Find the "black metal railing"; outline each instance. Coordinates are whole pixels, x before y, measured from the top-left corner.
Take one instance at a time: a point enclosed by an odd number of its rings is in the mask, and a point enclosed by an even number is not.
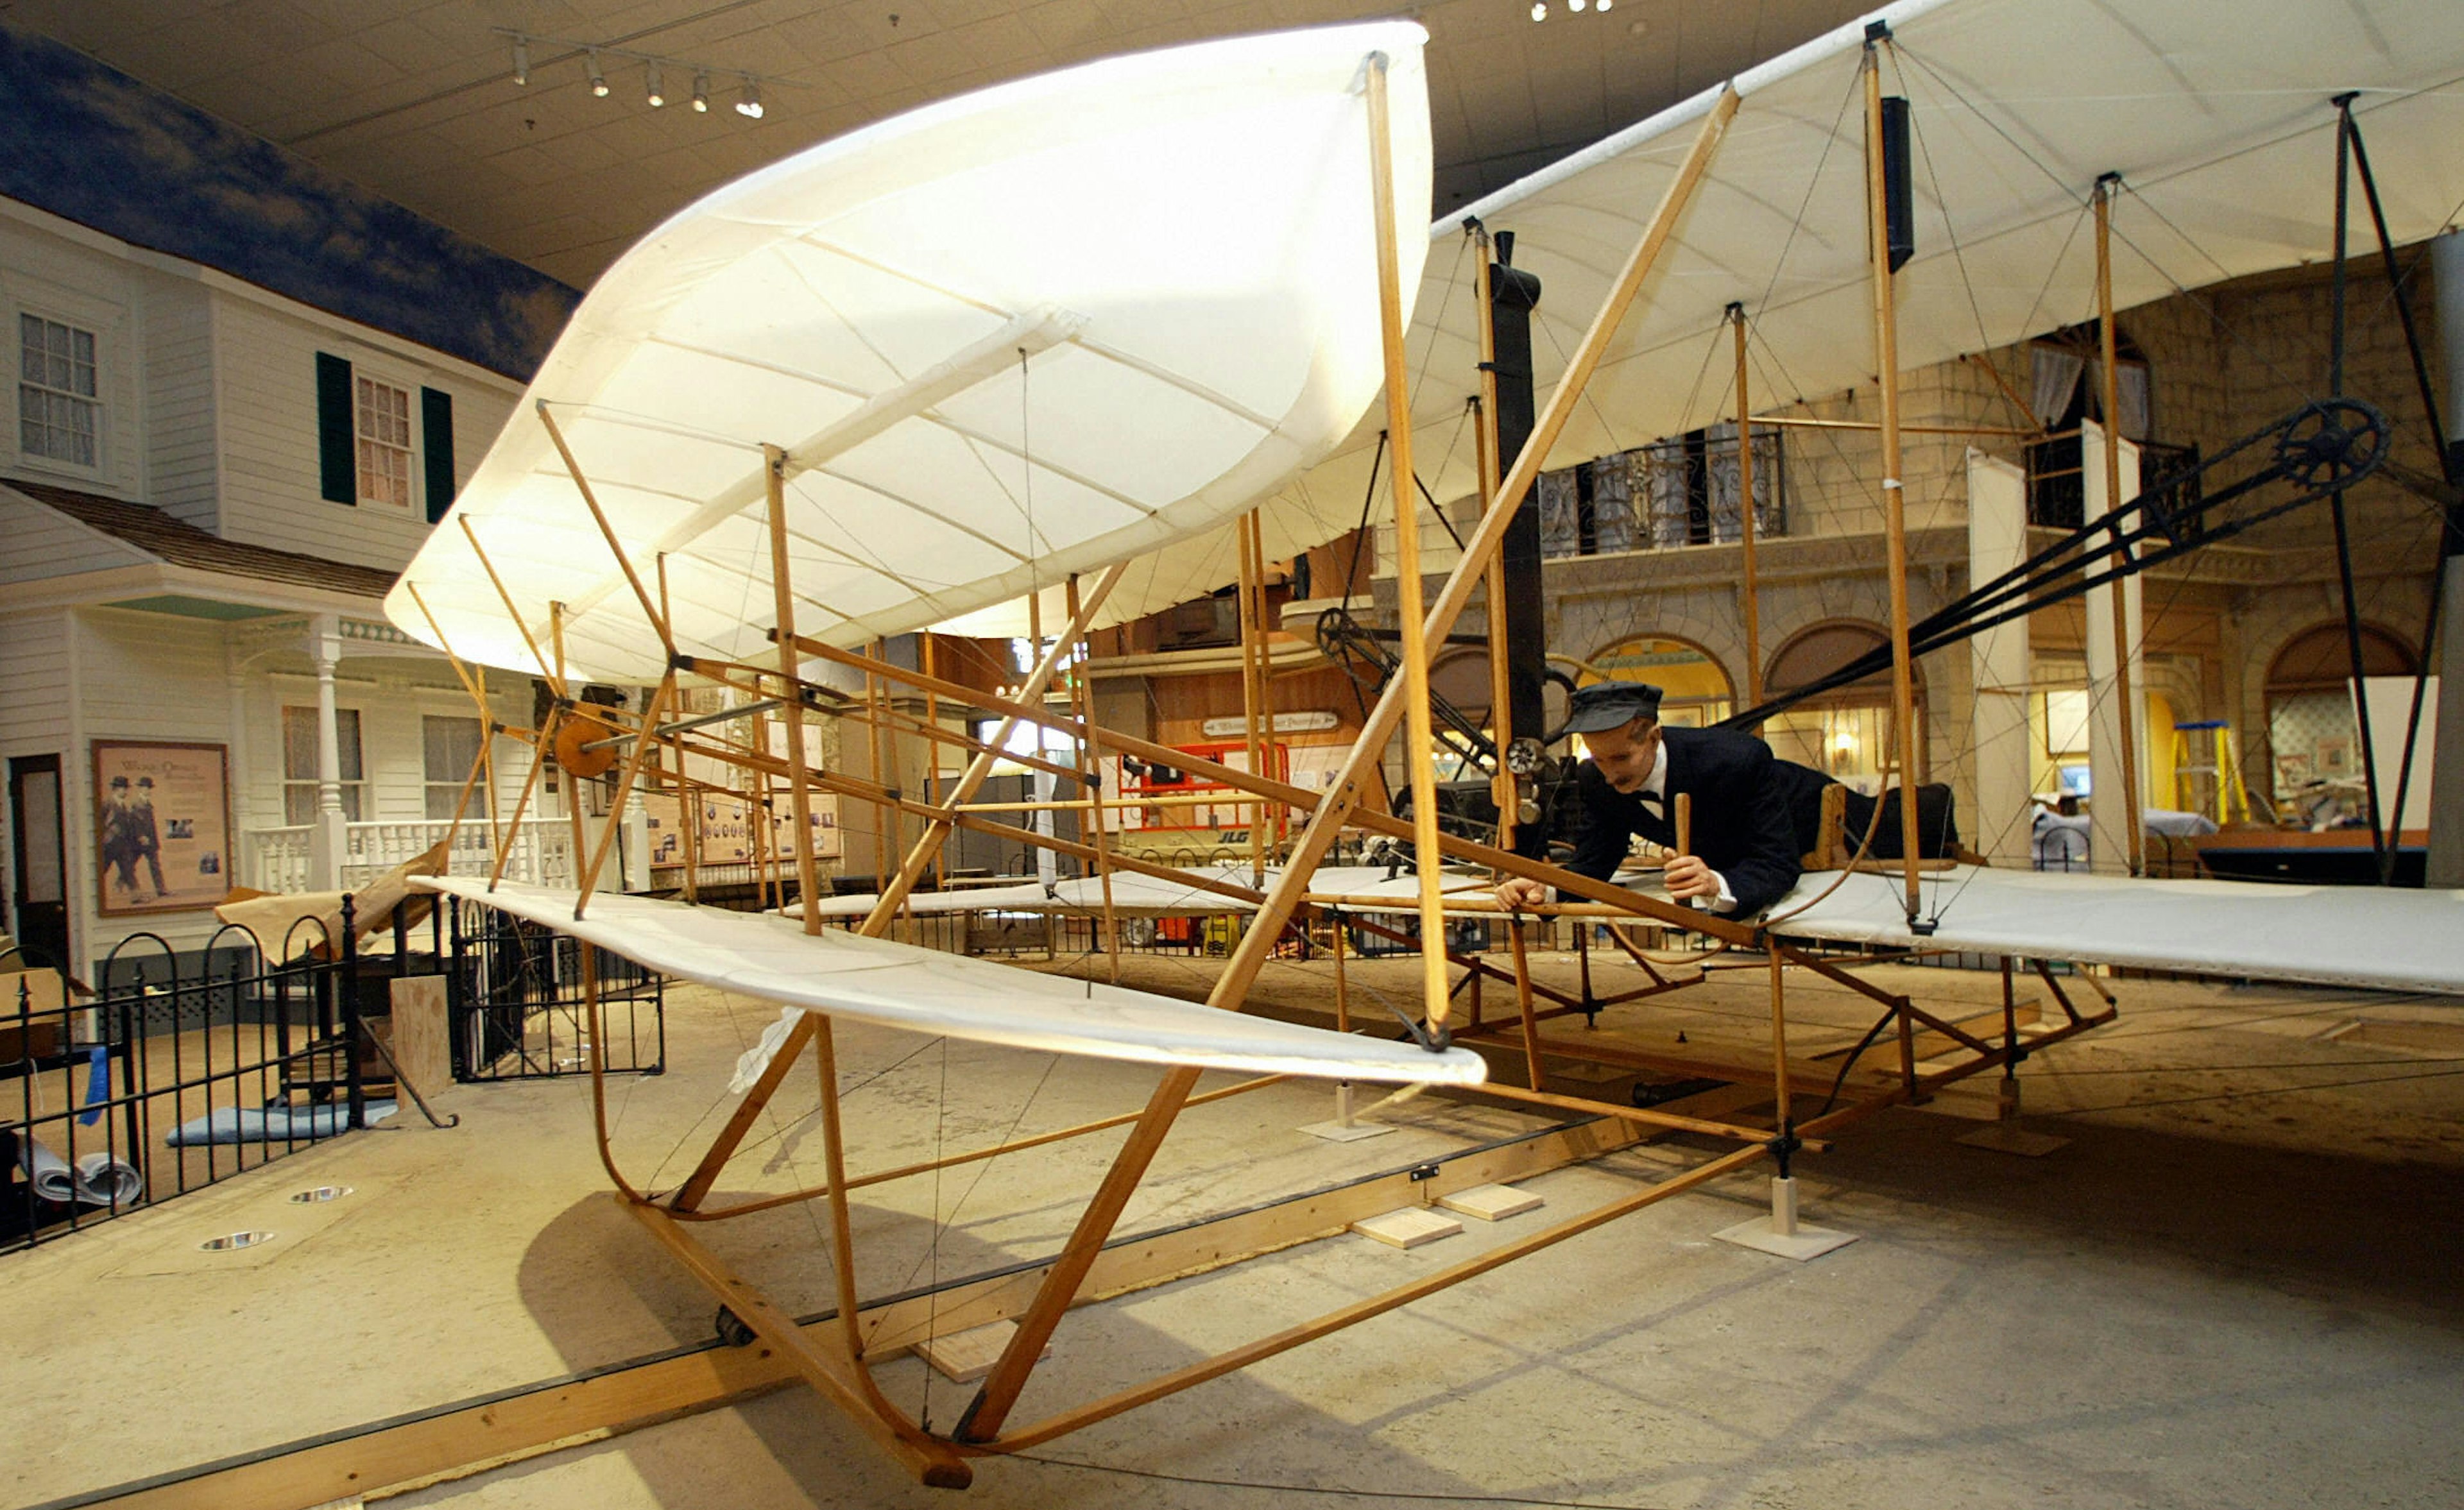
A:
[[[454,899],[450,902],[449,1009],[454,1073],[458,1081],[484,1082],[587,1074],[591,1067],[590,1014],[583,991],[580,941],[488,907]],[[665,1068],[665,976],[602,949],[595,953],[605,1070],[613,1073],[660,1074]]]
[[[385,1104],[369,1102],[360,1002],[349,988],[363,963],[348,946],[279,964],[245,928],[225,927],[187,963],[162,936],[144,931],[123,940],[103,962],[97,994],[74,993],[64,973],[20,957],[30,968],[0,977],[0,1251],[27,1246],[227,1179],[389,1114]],[[297,930],[289,945],[323,941],[321,926]]]

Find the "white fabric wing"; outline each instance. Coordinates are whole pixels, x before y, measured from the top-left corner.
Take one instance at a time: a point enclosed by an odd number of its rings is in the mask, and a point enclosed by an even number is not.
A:
[[[772,914],[738,913],[618,893],[595,895],[578,921],[573,890],[451,877],[420,880],[418,886],[475,901],[596,945],[659,973],[821,1013],[894,1028],[1040,1051],[1161,1064],[1393,1083],[1477,1083],[1485,1078],[1485,1061],[1466,1049],[1427,1052],[1411,1043],[1333,1033],[1118,987],[1046,975],[987,961],[836,930],[807,935],[796,922]]]
[[[782,448],[798,630],[843,645],[918,628],[1157,548],[1223,522],[1323,455],[1350,430],[1382,383],[1365,62],[1388,58],[1397,221],[1406,292],[1418,289],[1431,171],[1421,28],[1391,22],[1235,39],[1107,60],[940,102],[819,145],[730,185],[677,214],[620,259],[591,291],[458,500],[386,602],[404,631],[488,665],[539,668],[464,532],[473,535],[544,652],[551,602],[562,603],[565,666],[585,679],[655,680],[668,659],[539,414],[544,405],[645,584],[665,594],[680,651],[726,659],[766,654],[773,611],[763,446]]]

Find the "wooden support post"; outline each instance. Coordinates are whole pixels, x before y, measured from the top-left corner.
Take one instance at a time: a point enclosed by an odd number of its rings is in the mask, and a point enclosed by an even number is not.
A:
[[[1255,511],[1234,520],[1238,560],[1238,605],[1245,759],[1252,773],[1267,775],[1260,726],[1263,681],[1260,665],[1264,628],[1257,618],[1264,564],[1258,559],[1258,536],[1253,529]],[[1265,813],[1253,809],[1248,826],[1253,885],[1263,885],[1265,866]]]
[[[1786,1038],[1784,959],[1775,948],[1767,951],[1771,1001],[1774,1105],[1777,1123],[1784,1132],[1791,1127],[1793,1096]]]
[[[938,805],[940,755],[937,746],[941,739],[938,694],[928,688],[924,694],[925,707],[922,723],[928,733],[923,772],[924,798],[928,805]],[[919,633],[918,667],[928,676],[935,671],[937,637],[932,630]],[[943,886],[947,868],[944,848],[936,849],[931,863],[932,888],[938,889]]]
[[[1328,910],[1331,925],[1334,970],[1336,1032],[1348,1035],[1351,1031],[1346,965],[1346,930],[1341,908]]]
[[[1869,39],[1865,48],[1866,171],[1878,380],[1881,391],[1881,482],[1891,619],[1893,740],[1898,750],[1903,858],[1903,909],[1912,925],[1919,919],[1922,904],[1918,864],[1921,835],[1913,779],[1922,756],[1916,746],[1913,702],[1895,300],[1889,244],[1879,42]]]
[[[808,935],[820,932],[819,877],[811,829],[805,738],[804,704],[798,691],[801,681],[795,648],[795,601],[783,491],[783,471],[788,454],[781,447],[763,445],[768,533],[779,639],[779,667],[787,700],[781,714],[788,773],[792,839],[802,902],[803,930]],[[772,826],[765,811],[764,828]]]
[[[2109,174],[2096,181],[2093,202],[2096,235],[2096,277],[2100,317],[2101,392],[2104,435],[2102,449],[2106,510],[2113,514],[2112,538],[2118,566],[2127,567],[2133,555],[2118,513],[2121,507],[2120,452],[2123,438],[2120,425],[2117,347],[2111,277],[2110,238],[2111,199],[2115,179]],[[2123,780],[2122,804],[2129,873],[2136,877],[2146,873],[2136,734],[2141,720],[2130,667],[2132,644],[2127,579],[2115,580],[2108,589],[2114,640],[2115,702]]]
[[[1077,660],[1070,689],[1073,712],[1088,733],[1077,745],[1084,799],[1084,841],[1095,853],[1090,866],[1099,881],[1102,903],[1101,925],[1104,931],[1111,982],[1118,984],[1121,967],[1119,931],[1105,827],[1100,747],[1091,707],[1091,679],[1089,673],[1089,646],[1083,628],[1074,643]],[[1072,574],[1067,581],[1066,600],[1072,625],[1084,625],[1077,574]]]
[[[1521,914],[1510,913],[1507,920],[1514,971],[1517,1003],[1527,1067],[1527,1085],[1535,1092],[1545,1090],[1534,1005]]]
[[[1750,708],[1762,703],[1762,665],[1760,655],[1757,558],[1757,524],[1753,491],[1754,479],[1746,317],[1741,302],[1728,306],[1734,331],[1735,384],[1737,419],[1742,570],[1741,602],[1747,668],[1747,702]]]
[[[1432,1027],[1445,1023],[1449,1002],[1443,949],[1443,915],[1441,888],[1441,855],[1429,686],[1428,638],[1424,613],[1410,409],[1410,374],[1404,347],[1385,60],[1373,59],[1366,77],[1387,408],[1387,427],[1395,525],[1406,763],[1412,796],[1424,1015]]]

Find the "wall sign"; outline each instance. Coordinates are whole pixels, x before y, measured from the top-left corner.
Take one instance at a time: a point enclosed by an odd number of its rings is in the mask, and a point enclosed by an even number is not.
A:
[[[225,902],[232,886],[227,749],[226,745],[98,740],[91,745],[97,810],[94,832],[99,913],[106,916],[201,909]]]

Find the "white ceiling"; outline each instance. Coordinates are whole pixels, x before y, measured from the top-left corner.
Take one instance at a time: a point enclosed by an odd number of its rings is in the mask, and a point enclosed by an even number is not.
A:
[[[1551,0],[1551,19],[1534,25],[1523,0],[3,0],[0,18],[64,42],[535,268],[581,288],[662,218],[717,186],[819,141],[939,98],[1103,55],[1203,38],[1408,12],[1431,31],[1428,63],[1441,213],[1870,8],[1851,0],[1618,0],[1606,14]],[[530,85],[513,82],[511,47],[497,26],[705,63],[715,80],[709,115],[685,108],[690,79],[669,75],[667,108],[649,108],[641,65],[606,58],[607,98],[590,95],[582,59],[534,42]],[[766,118],[755,122],[733,112],[734,69],[761,74]]]

